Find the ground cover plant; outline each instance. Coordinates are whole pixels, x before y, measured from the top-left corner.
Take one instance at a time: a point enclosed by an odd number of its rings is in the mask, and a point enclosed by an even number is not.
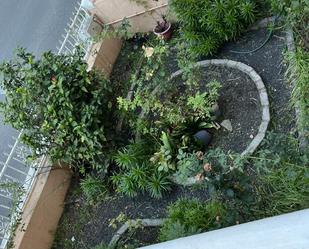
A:
[[[215,201],[205,202],[201,202],[196,199],[181,199],[169,206],[167,213],[168,213],[168,219],[163,226],[160,231],[160,240],[165,241],[202,232],[203,231],[208,231],[222,227],[225,222],[225,219],[227,214],[226,209],[222,203]]]

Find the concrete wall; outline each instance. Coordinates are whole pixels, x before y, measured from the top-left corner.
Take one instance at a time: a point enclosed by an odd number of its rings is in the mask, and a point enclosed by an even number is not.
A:
[[[50,168],[47,159],[46,159],[43,166],[48,168],[42,168],[37,177],[30,194],[24,206],[21,222],[15,233],[14,242],[14,248],[19,249],[47,249],[51,247],[53,242],[58,223],[63,211],[65,197],[70,184],[72,174],[70,170],[68,169],[56,167]]]
[[[92,46],[90,54],[87,61],[89,70],[94,68],[105,73],[105,75],[109,76],[112,71],[113,67],[114,64],[120,52],[122,46],[122,42],[121,39],[108,39],[97,43]]]
[[[305,210],[296,212],[251,222],[226,228],[183,238],[141,248],[145,249],[309,249],[309,209]]]
[[[128,19],[132,27],[131,31],[135,33],[136,32],[145,32],[152,31],[158,19],[160,22],[162,14],[167,14],[167,8],[168,0],[160,0],[156,1],[152,0],[146,0],[145,3],[147,4],[137,4],[135,0],[93,0],[95,7],[93,11],[105,24],[112,23],[119,24],[124,17]]]

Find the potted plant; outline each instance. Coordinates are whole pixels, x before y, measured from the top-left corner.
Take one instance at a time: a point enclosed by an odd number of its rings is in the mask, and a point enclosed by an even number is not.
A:
[[[159,37],[165,40],[169,40],[171,38],[172,34],[172,30],[171,23],[167,21],[166,16],[162,15],[162,21],[157,21],[157,24],[153,30],[154,33]]]

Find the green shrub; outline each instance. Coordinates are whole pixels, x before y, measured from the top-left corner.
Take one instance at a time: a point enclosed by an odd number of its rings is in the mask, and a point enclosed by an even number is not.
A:
[[[282,1],[274,0],[266,0],[269,2],[274,13],[279,14],[283,14],[291,17],[294,19],[296,18],[294,17],[301,15],[305,18],[305,14],[308,13],[309,9],[309,4],[307,0],[280,0]]]
[[[94,204],[101,201],[107,195],[108,191],[108,189],[105,182],[97,177],[94,177],[90,175],[87,175],[85,179],[81,181],[80,185],[83,193],[89,203]]]
[[[130,100],[119,97],[118,102],[119,108],[130,117],[131,126],[141,134],[150,134],[155,137],[159,136],[164,131],[173,130],[191,120],[212,126],[212,122],[210,112],[211,107],[215,104],[219,96],[219,90],[221,86],[218,82],[212,81],[206,84],[202,83],[207,87],[201,87],[201,82],[197,82],[186,70],[184,75],[179,76],[171,80],[166,64],[167,58],[170,52],[169,45],[161,42],[154,47],[144,48],[152,52],[147,58],[141,69],[138,77],[134,74],[132,77],[132,81],[136,88],[134,93],[134,97]]]
[[[79,48],[74,55],[57,55],[50,52],[44,52],[40,58],[36,58],[31,53],[27,53],[24,49],[18,49],[16,59],[0,64],[0,75],[2,75],[1,86],[6,92],[6,100],[1,105],[5,120],[18,130],[24,129],[23,139],[34,150],[34,158],[43,154],[48,154],[54,162],[59,160],[72,166],[80,166],[86,163],[96,167],[101,163],[103,149],[110,145],[110,140],[112,136],[113,124],[112,100],[113,93],[108,80],[95,71],[88,71],[88,67],[83,58],[83,54]]]
[[[192,234],[195,232],[209,231],[215,229],[217,229],[225,225],[226,223],[225,219],[227,214],[226,209],[224,205],[217,201],[202,202],[196,199],[180,199],[168,207],[168,219],[163,226],[160,231],[160,240],[165,241],[178,235],[187,235]],[[173,228],[177,227],[178,231],[174,235]]]
[[[202,232],[201,231],[201,230],[194,227],[185,228],[187,227],[178,221],[177,221],[173,223],[169,223],[165,225],[164,225],[160,231],[160,241],[162,242],[172,240],[179,238],[197,234]]]
[[[110,249],[112,248],[104,243],[102,243],[92,248],[93,249]]]
[[[148,192],[152,197],[157,198],[161,198],[165,192],[168,192],[171,188],[171,181],[169,178],[167,173],[163,172],[159,172],[157,165],[153,164],[150,160],[153,150],[152,145],[142,141],[140,142],[132,143],[118,152],[119,153],[115,156],[115,160],[120,169],[120,172],[113,175],[112,180],[118,192],[132,197],[138,194],[138,192]]]
[[[171,7],[179,21],[181,25],[181,32],[183,32],[183,38],[189,45],[190,50],[195,54],[202,55],[207,55],[212,54],[221,46],[223,42],[233,39],[237,36],[250,24],[255,20],[255,11],[256,13],[255,1],[245,0],[198,0],[194,1],[188,0],[171,0]]]
[[[145,193],[143,192],[148,192],[152,197],[157,198],[161,198],[165,192],[168,192],[171,188],[172,183],[170,179],[166,173],[162,172],[158,172],[157,168],[153,164],[149,163],[145,163],[140,165],[133,165],[128,169],[116,174],[112,177],[112,181],[116,187],[117,192],[127,195],[130,197],[134,197],[140,192]]]
[[[185,185],[187,184],[188,178],[192,178],[201,173],[203,173],[202,163],[200,159],[199,159],[197,155],[199,154],[203,155],[203,152],[200,151],[195,154],[196,153],[186,153],[181,149],[179,149],[177,157],[177,170],[175,174],[174,173],[175,179],[178,184]]]

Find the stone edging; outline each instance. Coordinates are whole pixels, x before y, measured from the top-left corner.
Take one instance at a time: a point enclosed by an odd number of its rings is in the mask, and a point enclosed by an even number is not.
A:
[[[255,23],[251,26],[249,28],[247,31],[251,31],[258,30],[262,28],[267,28],[269,24],[274,22],[276,18],[275,16],[269,16],[271,17],[267,17],[260,20]]]
[[[122,235],[131,227],[133,227],[138,225],[142,225],[144,227],[151,227],[162,226],[166,220],[165,218],[160,218],[162,219],[142,219],[130,220],[120,227],[112,238],[108,246],[114,249]]]
[[[256,72],[253,68],[243,63],[230,60],[226,59],[214,59],[210,60],[206,60],[195,63],[197,67],[206,67],[212,65],[219,66],[223,66],[231,68],[237,69],[248,75],[255,84],[257,88],[259,94],[262,111],[261,123],[259,127],[258,134],[254,138],[246,149],[240,154],[243,156],[248,154],[252,154],[257,148],[264,138],[267,130],[270,119],[269,102],[267,92],[264,84],[260,76]],[[178,70],[171,75],[171,79],[181,74],[183,70]]]

